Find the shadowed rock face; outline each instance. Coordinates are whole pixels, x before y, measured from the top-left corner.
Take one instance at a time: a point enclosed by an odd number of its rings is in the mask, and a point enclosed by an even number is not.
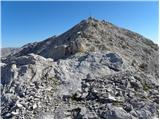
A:
[[[17,52],[2,59],[1,68],[1,89],[2,93],[1,98],[1,114],[2,118],[52,118],[89,118],[94,119],[98,118],[113,119],[152,118],[158,117],[159,94],[158,90],[159,86],[158,79],[158,46],[149,40],[138,34],[122,28],[120,28],[110,23],[104,21],[100,21],[93,18],[89,18],[84,20],[60,36],[55,36],[47,39],[41,42],[28,44],[24,46]]]

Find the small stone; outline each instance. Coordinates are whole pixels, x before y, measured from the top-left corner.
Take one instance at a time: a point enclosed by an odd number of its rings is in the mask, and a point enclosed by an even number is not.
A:
[[[18,111],[14,112],[13,110],[11,113],[13,115],[18,115],[20,113]]]
[[[81,33],[81,31],[77,32],[78,35],[82,34]]]
[[[12,66],[11,66],[13,70],[17,69],[17,68],[16,64],[12,64]]]
[[[46,59],[50,62],[53,62],[54,60],[50,58]]]
[[[88,92],[89,88],[85,88],[84,91],[87,92]]]
[[[86,80],[87,79],[88,80],[92,80],[93,78],[94,77],[90,74],[87,74]]]
[[[132,105],[128,104],[125,104],[123,107],[124,110],[128,112],[129,112],[133,109]]]
[[[76,97],[76,98],[80,98],[82,94],[81,95],[81,91],[80,93],[79,91],[75,93]]]
[[[18,102],[16,103],[17,107],[22,108],[24,106]]]
[[[37,104],[36,103],[33,105],[33,109],[36,109],[37,108]]]
[[[84,84],[88,87],[91,85],[88,83]]]
[[[86,98],[88,94],[87,92],[85,93],[83,93],[81,97],[84,98]]]
[[[42,106],[40,102],[38,102],[38,107],[41,108]]]
[[[79,88],[76,90],[81,93],[83,91],[81,90],[83,89]]]
[[[130,110],[130,114],[135,117],[137,118],[138,115],[137,114],[134,110],[134,108],[131,112]]]
[[[48,87],[47,86],[46,91],[51,91],[52,89],[52,87]]]
[[[65,112],[63,113],[67,116],[71,115],[71,112]]]
[[[107,88],[108,93],[109,92],[112,92],[113,90],[113,89],[109,87],[110,88]]]
[[[35,84],[31,82],[30,81],[30,86],[35,86]]]
[[[116,99],[113,95],[112,97],[109,93],[108,98],[108,99],[112,101],[116,101]]]
[[[93,89],[92,91],[93,93],[97,93],[99,92],[95,89]]]
[[[128,88],[132,87],[131,86],[130,82],[128,82],[126,87]]]
[[[86,107],[81,107],[81,114],[84,115],[85,115],[87,111]]]
[[[12,114],[11,113],[7,113],[6,115],[5,113],[5,118],[7,119],[12,117]]]
[[[116,101],[118,102],[122,102],[125,101],[125,98],[123,97],[118,96],[120,97],[116,97]]]

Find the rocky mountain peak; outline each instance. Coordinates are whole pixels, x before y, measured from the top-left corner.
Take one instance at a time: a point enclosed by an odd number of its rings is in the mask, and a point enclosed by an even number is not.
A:
[[[158,87],[159,87],[158,50],[158,46],[148,39],[139,34],[123,28],[121,28],[108,22],[98,20],[90,17],[89,19],[83,20],[79,23],[64,33],[58,36],[54,36],[40,42],[30,43],[22,47],[17,51],[12,53],[2,59],[1,68],[1,114],[2,118],[24,118],[28,119],[35,118],[77,118],[96,119],[100,118],[113,119],[151,118],[158,117],[159,95]]]
[[[117,47],[119,49],[130,49],[134,50],[129,46],[134,46],[142,44],[147,47],[146,43],[152,45],[148,45],[151,46],[157,49],[157,46],[149,40],[143,40],[146,38],[144,38],[138,34],[118,27],[110,23],[104,21],[100,21],[94,18],[90,17],[87,19],[82,21],[66,32],[60,35],[60,36],[48,38],[47,40],[37,43],[31,44],[26,46],[22,51],[14,55],[17,56],[27,54],[32,52],[43,56],[52,58],[56,60],[62,58],[64,58],[70,55],[74,54],[78,52],[91,51],[98,51],[109,50],[111,47],[112,45],[112,51],[116,51]],[[61,50],[62,54],[61,52],[58,57],[56,54],[58,50],[59,53]],[[124,51],[122,50],[117,50],[120,51]],[[56,51],[55,53],[53,52]]]
[[[22,47],[20,51],[14,54],[11,54],[7,59],[3,60],[3,62],[7,62],[7,61],[16,57],[23,56],[32,53],[40,55],[46,58],[51,58],[55,61],[60,59],[64,59],[71,56],[77,54],[75,53],[97,52],[109,51],[111,52],[118,53],[130,64],[136,64],[140,66],[144,64],[145,62],[149,67],[153,60],[157,59],[158,47],[158,46],[151,41],[136,33],[126,29],[121,28],[110,23],[109,22],[101,21],[91,17],[87,19],[82,21],[64,33],[58,36],[51,37],[41,42],[32,43],[28,44],[23,47]],[[159,74],[154,72],[152,73],[156,76]],[[153,67],[154,70],[157,67]],[[152,55],[152,59],[150,59],[151,57]],[[144,71],[147,72],[149,71]]]

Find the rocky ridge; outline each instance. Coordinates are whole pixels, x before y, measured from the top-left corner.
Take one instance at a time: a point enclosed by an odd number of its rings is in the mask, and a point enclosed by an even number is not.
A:
[[[30,44],[22,47],[21,51],[17,52],[2,59],[1,68],[1,114],[2,118],[24,118],[28,119],[35,118],[95,118],[104,118],[108,119],[117,118],[127,119],[140,118],[151,118],[158,117],[159,96],[158,67],[158,46],[149,40],[138,34],[125,29],[120,28],[110,23],[104,21],[100,21],[93,18],[91,18],[82,21],[70,30],[59,36],[55,36],[38,43]]]

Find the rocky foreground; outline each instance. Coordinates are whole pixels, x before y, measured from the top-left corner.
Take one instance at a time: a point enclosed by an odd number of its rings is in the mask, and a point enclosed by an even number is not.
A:
[[[75,118],[79,119],[82,118],[99,119],[97,118],[106,119],[117,119],[152,118],[158,118],[159,110],[158,108],[159,104],[159,85],[158,78],[159,80],[158,67],[158,46],[149,40],[138,34],[125,29],[120,28],[110,23],[103,21],[99,21],[93,18],[91,18],[82,21],[70,30],[59,36],[55,36],[47,39],[41,42],[28,44],[22,47],[21,50],[7,56],[1,59],[1,118],[24,118],[28,119],[35,118]]]

